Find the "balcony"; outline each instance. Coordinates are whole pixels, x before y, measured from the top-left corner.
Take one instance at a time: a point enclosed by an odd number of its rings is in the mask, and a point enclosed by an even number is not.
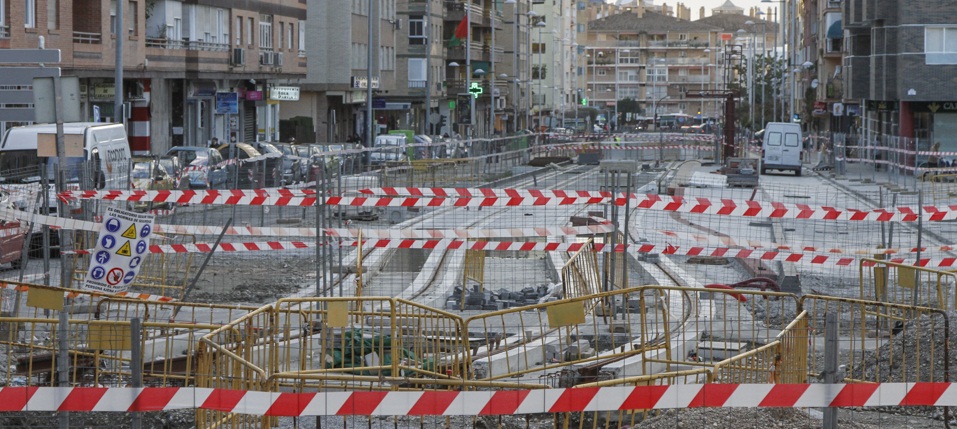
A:
[[[709,42],[691,41],[647,41],[647,47],[658,48],[706,48],[710,46]]]
[[[228,52],[231,45],[224,43],[217,43],[201,41],[179,40],[163,38],[146,38],[146,47],[151,48],[159,48],[179,50],[212,51],[210,52]]]
[[[450,1],[446,0],[444,4],[445,14],[444,20],[446,21],[461,22],[466,16],[466,4],[455,1]],[[488,27],[490,23],[489,15],[485,13],[481,7],[476,5],[471,5],[470,15],[472,25],[483,27]]]
[[[471,60],[476,61],[490,61],[490,52],[482,48],[482,45],[475,43],[471,43]],[[465,46],[456,46],[447,48],[447,60],[456,60],[462,62],[466,59],[466,55]],[[448,39],[443,43],[448,47]]]
[[[83,32],[75,31],[73,33],[73,43],[78,44],[102,44],[102,33]]]

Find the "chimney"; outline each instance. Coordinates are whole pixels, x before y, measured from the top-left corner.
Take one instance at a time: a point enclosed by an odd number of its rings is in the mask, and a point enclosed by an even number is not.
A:
[[[705,7],[701,6],[699,12],[699,19],[704,19],[705,17]]]

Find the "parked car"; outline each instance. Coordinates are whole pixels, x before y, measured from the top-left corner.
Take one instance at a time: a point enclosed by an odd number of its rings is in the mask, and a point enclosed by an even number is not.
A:
[[[370,165],[382,165],[389,162],[397,162],[406,161],[408,158],[406,154],[406,147],[408,143],[408,138],[404,135],[399,135],[380,135],[376,137],[373,148],[376,150],[371,151],[369,155]]]
[[[174,180],[174,189],[181,189],[186,186],[187,181],[183,180],[183,168],[178,157],[174,155],[172,156],[161,156],[157,158],[160,163],[166,170]]]
[[[283,153],[273,144],[266,142],[248,142],[252,147],[262,155],[263,160],[256,163],[260,164],[264,164],[264,169],[263,178],[264,182],[260,186],[267,187],[277,187],[282,186],[283,182]]]
[[[310,162],[302,158],[294,145],[287,143],[274,143],[273,145],[282,153],[281,180],[280,186],[293,184],[301,182],[304,176],[303,167]]]
[[[312,144],[301,144],[293,146],[297,151],[302,161],[301,165],[303,172],[303,181],[315,181],[319,175],[319,169],[322,164],[322,159],[321,154],[325,146]]]
[[[135,190],[172,190],[175,186],[173,178],[159,160],[155,158],[151,158],[133,157],[133,168],[131,174],[132,185]],[[135,202],[133,205],[133,210],[138,211],[147,211],[151,209],[162,208],[168,209],[172,207],[172,203]]]
[[[227,181],[227,174],[222,155],[216,149],[196,146],[179,146],[171,148],[167,153],[168,156],[175,156],[183,166],[183,171],[181,175],[190,189],[215,188],[224,187]]]
[[[261,162],[245,162],[248,160],[253,160],[264,159],[259,151],[251,145],[246,143],[223,144],[217,148],[222,158],[230,162],[227,167],[227,182],[231,187],[242,188],[247,188],[262,187],[263,178],[260,166]]]

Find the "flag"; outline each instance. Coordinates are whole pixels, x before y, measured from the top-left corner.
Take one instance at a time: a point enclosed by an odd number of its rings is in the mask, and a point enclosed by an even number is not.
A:
[[[469,28],[468,15],[462,19],[462,20],[457,26],[454,33],[452,38],[449,42],[449,47],[454,47],[463,45],[464,40],[468,38]]]

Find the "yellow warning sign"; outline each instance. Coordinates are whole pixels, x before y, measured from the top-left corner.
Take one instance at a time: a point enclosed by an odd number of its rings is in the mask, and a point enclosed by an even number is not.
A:
[[[136,239],[137,237],[137,232],[135,226],[135,224],[131,224],[129,227],[121,236],[125,238],[132,239]]]
[[[117,255],[124,256],[128,257],[131,256],[131,250],[130,241],[126,241],[116,252]]]

